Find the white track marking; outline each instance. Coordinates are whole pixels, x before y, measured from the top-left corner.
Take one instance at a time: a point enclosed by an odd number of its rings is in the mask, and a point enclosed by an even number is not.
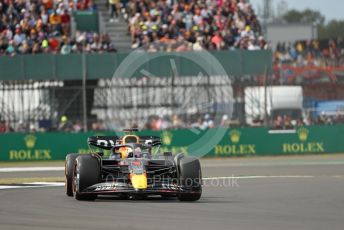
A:
[[[6,168],[0,168],[0,172],[32,172],[49,171],[64,171],[64,167],[8,167]]]
[[[32,182],[30,183],[25,183],[30,185],[32,184],[33,185],[40,185],[55,186],[64,186],[65,183],[63,182]]]
[[[12,189],[25,188],[32,188],[35,186],[0,186],[0,190],[8,189]]]
[[[203,178],[203,180],[209,180],[226,179],[253,179],[270,178],[314,178],[314,176],[306,175],[272,175],[266,176],[262,175],[260,177],[259,175],[255,176],[236,176],[232,175],[234,176],[216,177],[211,177]]]
[[[261,167],[272,166],[270,167],[277,166],[312,166],[331,165],[344,165],[344,161],[325,161],[321,162],[317,161],[309,161],[305,162],[275,162],[267,163],[263,162],[259,163],[220,163],[201,163],[203,168],[225,167],[252,167],[250,166],[258,167],[263,166]]]
[[[21,185],[0,185],[0,190],[7,189],[11,189],[28,188],[34,188],[51,187],[59,187],[64,186],[64,182],[33,182],[31,183],[25,183]]]

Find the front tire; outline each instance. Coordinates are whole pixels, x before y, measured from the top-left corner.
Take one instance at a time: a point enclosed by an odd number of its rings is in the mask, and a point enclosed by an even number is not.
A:
[[[92,185],[99,183],[100,179],[101,172],[100,171],[100,164],[99,160],[91,155],[87,154],[83,155],[81,155],[76,158],[74,166],[73,181],[73,185],[74,195],[75,199],[80,200],[95,200],[98,196],[94,194],[83,194],[83,190]]]
[[[179,179],[180,185],[182,185],[186,190],[187,188],[188,192],[178,194],[177,197],[180,201],[196,201],[200,199],[202,192],[202,178],[200,161],[197,158],[193,157],[186,157],[184,156],[179,158],[177,163],[178,169]]]
[[[73,196],[73,175],[74,165],[75,159],[80,155],[76,153],[71,153],[66,156],[65,165],[65,191],[67,196]]]

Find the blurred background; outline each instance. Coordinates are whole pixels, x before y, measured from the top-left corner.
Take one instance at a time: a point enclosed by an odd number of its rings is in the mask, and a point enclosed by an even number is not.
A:
[[[340,10],[344,7],[343,2],[338,0],[321,1],[247,0],[189,0],[182,1],[162,0],[1,0],[0,5],[0,133],[23,132],[45,132],[58,131],[75,132],[107,130],[111,131],[134,126],[144,130],[165,130],[194,128],[202,130],[219,127],[267,127],[271,129],[293,129],[298,126],[343,124],[344,120],[344,45],[343,41],[344,19]],[[183,53],[201,52],[203,49],[210,52],[224,67],[226,75],[221,76],[209,74],[183,59]],[[141,47],[147,54],[147,63],[131,76],[113,77],[116,70],[131,51]],[[159,60],[149,60],[150,53],[162,52],[167,58]],[[169,55],[176,57],[173,65]]]

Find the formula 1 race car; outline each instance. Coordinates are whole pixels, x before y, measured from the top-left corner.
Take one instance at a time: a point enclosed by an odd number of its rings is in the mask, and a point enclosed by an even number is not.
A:
[[[65,167],[65,188],[67,196],[73,196],[78,200],[93,200],[97,198],[97,195],[117,195],[124,198],[130,198],[134,197],[144,198],[151,195],[160,195],[163,197],[176,197],[181,201],[195,201],[200,199],[202,191],[202,179],[200,161],[194,157],[186,156],[182,153],[174,155],[170,152],[165,152],[157,156],[161,142],[160,137],[154,136],[141,136],[135,135],[136,129],[126,129],[126,135],[120,136],[95,136],[87,138],[89,146],[110,151],[110,156],[105,158],[103,152],[95,152],[94,150],[89,154],[77,154],[73,153],[66,156]],[[152,153],[153,148],[156,149],[155,154]]]

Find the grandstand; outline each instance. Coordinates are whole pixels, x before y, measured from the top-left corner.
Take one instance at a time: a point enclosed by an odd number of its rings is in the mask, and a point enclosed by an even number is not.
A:
[[[121,50],[143,46],[149,46],[149,51],[153,52],[157,50],[175,50],[180,51],[192,49],[198,50],[203,49],[214,50],[239,48],[252,50],[267,49],[266,43],[262,36],[259,22],[250,4],[243,1],[216,1],[177,1],[122,1],[127,4],[121,4],[116,0],[117,4],[109,4],[105,1],[75,1],[61,1],[47,0],[42,2],[31,1],[25,3],[21,1],[2,1],[0,7],[1,22],[0,27],[0,54],[5,55],[48,53],[60,53],[64,54],[86,52],[90,53],[97,52],[111,52],[116,51],[116,47]],[[100,11],[100,24],[104,33],[100,34],[95,31],[81,32],[75,29],[73,15],[74,11]],[[177,46],[174,42],[183,40],[188,41],[190,46]],[[115,11],[117,18],[113,21],[114,13],[107,12],[109,8],[113,9],[112,5],[117,5]],[[111,43],[112,39],[116,46]],[[131,39],[131,44],[127,43]]]
[[[98,52],[112,52],[116,51],[107,33],[100,34],[96,31],[81,32],[76,29],[73,16],[73,12],[83,10],[94,11],[95,7],[91,1],[76,1],[76,6],[74,1],[59,1],[55,0],[35,1],[6,1],[0,1],[0,55],[6,55],[13,56],[19,54],[37,54],[42,53],[65,54],[85,52],[91,53]]]

